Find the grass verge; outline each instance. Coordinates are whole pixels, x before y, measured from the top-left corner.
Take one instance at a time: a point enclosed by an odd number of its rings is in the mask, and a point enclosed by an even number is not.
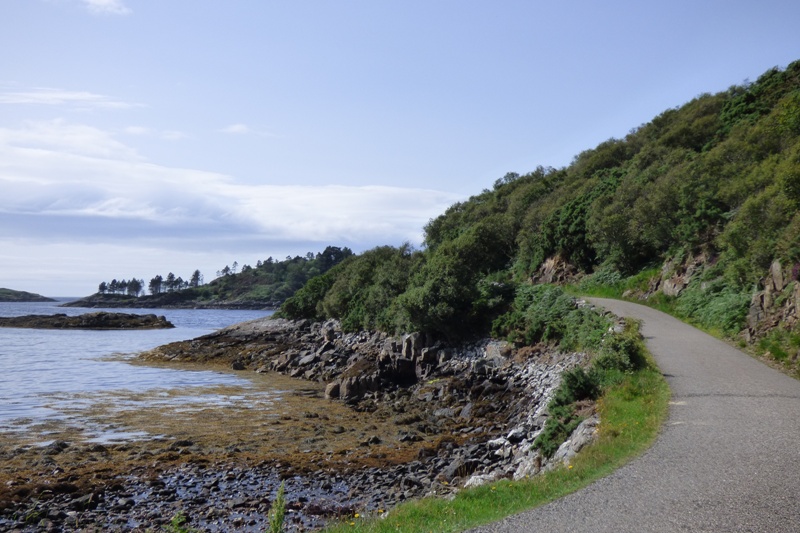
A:
[[[503,481],[459,492],[453,500],[426,498],[400,505],[384,516],[358,516],[325,529],[326,533],[361,532],[456,532],[498,520],[509,515],[536,507],[573,492],[610,473],[646,450],[655,439],[667,415],[670,392],[663,377],[648,354],[649,364],[645,368],[626,374],[621,381],[608,389],[598,401],[601,422],[598,440],[579,454],[570,465],[521,481]]]

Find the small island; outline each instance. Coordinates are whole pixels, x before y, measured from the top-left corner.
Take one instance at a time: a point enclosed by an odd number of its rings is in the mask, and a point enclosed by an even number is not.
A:
[[[0,302],[53,302],[56,300],[41,295],[24,291],[20,291],[4,288],[0,288]]]
[[[48,329],[71,329],[104,330],[155,329],[165,329],[176,327],[164,317],[153,314],[140,314],[95,312],[70,317],[65,314],[43,315],[29,315],[13,317],[0,317],[0,327],[17,328]]]

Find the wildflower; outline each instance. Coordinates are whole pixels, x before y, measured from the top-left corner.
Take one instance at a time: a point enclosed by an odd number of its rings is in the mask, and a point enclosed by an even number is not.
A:
[[[359,513],[355,513],[354,518],[356,518],[356,519],[360,517],[360,514]]]

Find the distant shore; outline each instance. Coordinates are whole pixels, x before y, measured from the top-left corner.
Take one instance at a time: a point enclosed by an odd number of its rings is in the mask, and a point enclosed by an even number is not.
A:
[[[0,288],[0,302],[17,302],[21,303],[32,302],[54,302],[57,300],[37,294],[24,291],[20,291],[4,288]]]
[[[245,310],[275,310],[280,306],[280,302],[263,300],[228,300],[224,301],[210,300],[200,300],[193,298],[187,298],[182,291],[155,295],[149,295],[140,297],[115,294],[96,294],[62,304],[58,307],[91,308],[124,308],[147,309],[192,309]]]

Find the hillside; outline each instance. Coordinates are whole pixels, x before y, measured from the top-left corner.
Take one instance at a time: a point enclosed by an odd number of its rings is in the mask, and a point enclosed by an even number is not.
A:
[[[4,288],[0,288],[0,302],[51,302],[56,300],[48,298],[41,295],[24,291],[20,291]]]
[[[309,253],[304,257],[288,257],[282,261],[275,261],[271,257],[253,267],[244,264],[239,273],[226,266],[217,278],[206,284],[177,289],[173,289],[173,284],[161,283],[154,285],[155,278],[150,284],[151,294],[145,295],[131,294],[129,290],[112,291],[108,290],[63,305],[67,307],[109,308],[199,308],[266,309],[276,308],[310,279],[325,272],[352,254],[351,249],[328,246],[324,251],[316,254]],[[119,284],[115,280],[110,284],[100,283],[102,287],[109,286],[115,287]],[[121,286],[126,287],[129,282],[122,282]],[[139,282],[138,286],[144,286],[144,282]],[[183,283],[175,283],[179,288]]]
[[[531,288],[531,283],[576,283],[582,291],[609,291],[657,302],[694,323],[723,333],[791,365],[797,357],[800,335],[795,328],[800,307],[800,214],[800,60],[783,69],[773,68],[754,81],[716,94],[704,94],[679,107],[667,110],[621,139],[611,139],[581,153],[566,168],[538,168],[526,174],[509,173],[481,193],[453,206],[425,226],[425,249],[380,247],[350,258],[323,275],[313,279],[283,305],[280,313],[291,318],[341,318],[344,328],[418,331],[449,338],[493,333],[513,339],[542,338],[542,318],[558,300],[558,294]]]

